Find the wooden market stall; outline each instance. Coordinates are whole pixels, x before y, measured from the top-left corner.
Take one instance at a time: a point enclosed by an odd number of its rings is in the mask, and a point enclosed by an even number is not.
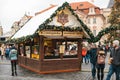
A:
[[[83,27],[81,21],[71,8],[67,2],[65,2],[62,6],[58,7],[56,6],[53,8],[45,12],[34,17],[13,36],[12,39],[16,39],[20,41],[16,43],[18,44],[18,50],[19,54],[18,57],[18,61],[19,65],[23,67],[38,73],[42,74],[47,73],[66,72],[73,71],[77,71],[81,70],[81,50],[82,46],[81,44],[83,37],[87,37],[88,36],[85,32]]]

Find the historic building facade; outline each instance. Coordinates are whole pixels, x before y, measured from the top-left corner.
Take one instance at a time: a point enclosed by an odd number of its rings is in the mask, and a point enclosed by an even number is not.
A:
[[[69,4],[71,5],[72,9],[74,9],[76,13],[77,13],[80,18],[81,19],[82,19],[85,24],[90,28],[94,35],[95,36],[99,33],[100,29],[101,31],[102,29],[106,24],[106,19],[104,15],[103,14],[102,9],[101,9],[93,4],[89,2],[77,2]]]

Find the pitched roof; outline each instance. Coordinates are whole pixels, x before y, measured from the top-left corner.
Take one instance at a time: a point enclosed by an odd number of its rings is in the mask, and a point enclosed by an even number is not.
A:
[[[82,11],[84,14],[88,14],[89,12],[89,8],[94,8],[95,10],[96,15],[97,14],[101,14],[100,9],[100,8],[91,3],[87,1],[83,2],[78,2],[70,3],[71,8],[75,10],[77,9]]]
[[[76,2],[70,3],[70,7],[71,5],[72,9],[74,9],[74,10],[78,8],[79,9],[86,9],[92,7],[98,7],[93,4],[87,1],[84,2]]]
[[[13,35],[11,39],[24,37],[29,35],[33,35],[34,33],[38,31],[39,28],[42,28],[40,27],[45,25],[43,24],[48,24],[48,20],[51,20],[48,18],[52,18],[57,15],[57,11],[59,11],[65,8],[65,7],[69,7],[68,8],[72,13],[73,14],[74,14],[77,19],[80,23],[84,32],[85,32],[85,34],[87,37],[91,37],[87,34],[91,34],[90,31],[91,30],[87,28],[87,27],[79,18],[74,12],[69,5],[69,3],[65,2],[65,4],[64,2],[62,6],[56,6],[48,10],[47,10],[43,13],[39,14],[35,16],[31,19],[30,20],[30,21],[23,26],[15,35]],[[87,31],[89,33],[86,33]]]
[[[30,19],[30,21],[23,26],[12,38],[12,39],[15,38],[19,38],[25,36],[34,34],[37,29],[38,29],[40,24],[41,24],[48,18],[49,18],[52,13],[56,11],[55,10],[59,7],[57,6],[53,8],[51,8],[51,9],[44,12],[44,14],[40,14],[35,16]]]
[[[47,8],[39,12],[35,13],[35,15],[41,14],[42,13],[52,8],[58,6],[56,5],[51,4],[50,7]]]

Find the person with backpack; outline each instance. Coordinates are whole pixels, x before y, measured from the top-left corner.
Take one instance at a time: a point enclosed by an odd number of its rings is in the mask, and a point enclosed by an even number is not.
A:
[[[97,62],[96,66],[97,70],[97,76],[98,80],[103,80],[104,76],[104,72],[105,64],[105,59],[106,57],[105,52],[102,47],[100,47],[97,53]]]

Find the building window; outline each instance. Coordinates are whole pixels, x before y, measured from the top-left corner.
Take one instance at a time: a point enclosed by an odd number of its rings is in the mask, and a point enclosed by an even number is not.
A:
[[[78,50],[78,44],[77,46],[78,42],[74,40],[72,40],[72,41],[68,39],[69,40],[63,40],[65,39],[59,40],[49,40],[51,39],[47,40],[48,39],[44,40],[44,51],[45,49],[44,54],[44,58],[47,59],[55,59],[60,58],[60,54],[61,56],[62,54],[63,58],[77,58]]]
[[[91,8],[91,14],[93,12],[93,8]]]
[[[93,18],[93,24],[96,24],[96,18]]]
[[[83,6],[83,4],[80,4],[80,6]]]
[[[95,37],[96,35],[96,30],[93,30],[93,33]]]
[[[88,18],[88,24],[90,24],[90,18]]]

